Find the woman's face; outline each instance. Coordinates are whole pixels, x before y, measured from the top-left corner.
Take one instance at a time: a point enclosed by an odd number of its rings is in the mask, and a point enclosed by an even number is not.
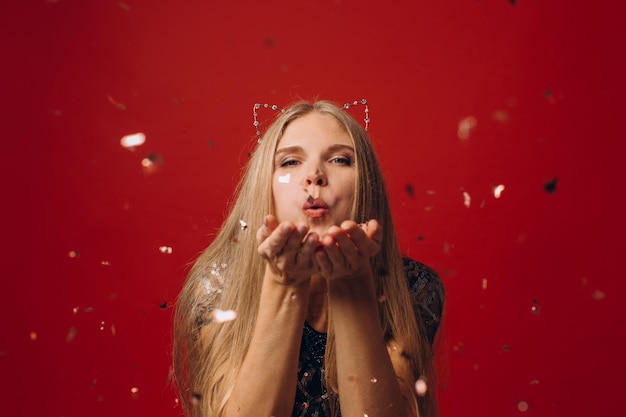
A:
[[[275,213],[278,221],[304,222],[308,224],[311,230],[323,235],[330,225],[337,225],[350,218],[357,175],[354,146],[349,135],[335,118],[329,115],[313,112],[292,121],[286,128],[275,152],[274,170],[272,187]]]

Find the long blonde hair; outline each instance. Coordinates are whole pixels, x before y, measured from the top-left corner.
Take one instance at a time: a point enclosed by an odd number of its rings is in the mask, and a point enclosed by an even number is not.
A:
[[[257,253],[256,231],[261,225],[266,214],[274,214],[271,185],[274,168],[274,153],[286,127],[290,122],[311,112],[316,112],[332,116],[346,129],[354,143],[356,157],[357,177],[352,219],[358,223],[377,218],[383,228],[383,247],[379,254],[371,259],[379,297],[385,300],[379,304],[380,321],[387,339],[395,338],[403,350],[402,354],[410,363],[415,379],[424,374],[432,382],[432,351],[423,326],[413,309],[382,175],[373,147],[364,129],[347,113],[333,103],[327,101],[299,102],[279,114],[264,135],[245,169],[229,213],[214,241],[203,252],[192,267],[177,302],[174,324],[174,369],[185,413],[188,417],[220,417],[234,384],[236,376],[248,349],[258,309],[265,262]],[[327,387],[337,393],[337,373],[333,326],[329,321],[325,363]],[[437,415],[435,395],[429,383],[428,395],[417,399],[414,390],[407,394],[417,416],[417,402],[420,416]],[[238,319],[220,324],[211,323],[210,312],[216,308],[235,311]]]

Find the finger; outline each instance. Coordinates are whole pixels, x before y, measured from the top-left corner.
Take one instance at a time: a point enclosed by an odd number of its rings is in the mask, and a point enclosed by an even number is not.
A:
[[[305,237],[304,241],[301,246],[299,252],[299,258],[310,259],[312,255],[317,248],[321,246],[321,243],[317,234],[314,232]]]
[[[332,264],[331,269],[332,270],[339,268],[343,268],[345,265],[345,259],[343,255],[337,246],[337,242],[335,238],[330,235],[326,235],[322,240],[322,244],[328,261]]]
[[[262,246],[264,246],[264,252],[270,259],[275,258],[282,252],[284,248],[287,241],[291,235],[294,230],[294,226],[288,222],[285,222],[276,227],[271,234],[265,241]]]
[[[375,241],[380,244],[382,242],[383,234],[383,229],[376,219],[372,219],[367,222],[367,227],[366,232],[369,238]]]
[[[327,253],[323,246],[319,246],[314,252],[315,260],[318,266],[320,273],[323,277],[329,277],[332,275],[333,267],[332,263],[328,257]]]

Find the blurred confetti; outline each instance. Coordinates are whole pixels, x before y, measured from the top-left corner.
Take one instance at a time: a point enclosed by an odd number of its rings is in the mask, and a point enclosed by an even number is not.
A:
[[[519,401],[517,405],[519,411],[521,412],[525,412],[528,410],[529,406],[527,402],[522,400],[523,401]]]
[[[76,336],[78,331],[77,330],[75,327],[71,326],[66,337],[66,342],[68,343],[72,341]]]
[[[469,138],[472,131],[477,125],[477,119],[472,116],[468,116],[459,121],[457,133],[458,139],[465,140]]]
[[[407,185],[406,183],[405,190],[406,192],[409,197],[409,198],[413,199],[415,198],[415,194],[414,187],[412,184],[408,183]]]
[[[133,398],[137,398],[139,394],[139,391],[137,387],[133,387],[130,389],[131,395]]]
[[[494,186],[493,189],[493,194],[496,199],[498,199],[500,198],[503,191],[504,191],[505,187],[504,185],[500,184],[501,185]]]
[[[462,190],[462,194],[464,199],[464,204],[466,208],[469,208],[471,204],[471,196],[466,191]]]
[[[591,296],[594,300],[602,300],[604,299],[606,295],[603,291],[597,290],[593,292]]]
[[[542,306],[538,305],[538,301],[536,298],[534,301],[533,299],[533,304],[531,308],[531,312],[536,315],[539,315],[541,308],[541,307]]]
[[[107,97],[109,102],[116,107],[121,110],[126,110],[126,106],[124,103],[120,103],[113,99],[114,98],[110,95]]]
[[[487,278],[483,278],[482,281],[482,289],[484,290],[488,289],[487,288],[488,283]]]
[[[493,112],[492,117],[494,120],[500,123],[505,124],[509,122],[509,115],[507,111],[503,110],[497,110]]]
[[[137,147],[143,145],[146,139],[145,133],[140,132],[135,133],[123,136],[120,141],[121,146],[128,149],[133,150]]]
[[[163,160],[161,156],[155,153],[149,153],[146,157],[142,159],[141,164],[144,169],[144,172],[151,173],[155,171],[162,163]]]
[[[160,246],[159,249],[160,252],[164,254],[172,254],[173,252],[173,248],[168,246]]]
[[[80,255],[78,251],[72,250],[68,252],[68,256],[71,258],[78,258]]]
[[[38,336],[36,332],[32,331],[34,332],[30,332],[30,340],[32,341],[36,341]]]
[[[554,193],[556,190],[557,186],[558,178],[555,178],[550,181],[544,184],[544,188],[546,192],[550,193]]]

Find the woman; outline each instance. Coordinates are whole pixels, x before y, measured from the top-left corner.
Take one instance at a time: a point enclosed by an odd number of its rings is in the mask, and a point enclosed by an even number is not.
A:
[[[281,113],[267,131],[248,164],[229,215],[212,244],[202,253],[190,272],[176,306],[174,355],[177,380],[187,416],[213,417],[222,416],[385,416],[436,415],[438,411],[433,385],[432,343],[443,305],[443,289],[437,274],[420,263],[401,257],[379,164],[365,130],[341,108],[325,101],[298,103]],[[424,395],[419,396],[414,384],[421,377],[432,383]],[[221,311],[236,312],[236,319],[223,322],[217,315]]]

